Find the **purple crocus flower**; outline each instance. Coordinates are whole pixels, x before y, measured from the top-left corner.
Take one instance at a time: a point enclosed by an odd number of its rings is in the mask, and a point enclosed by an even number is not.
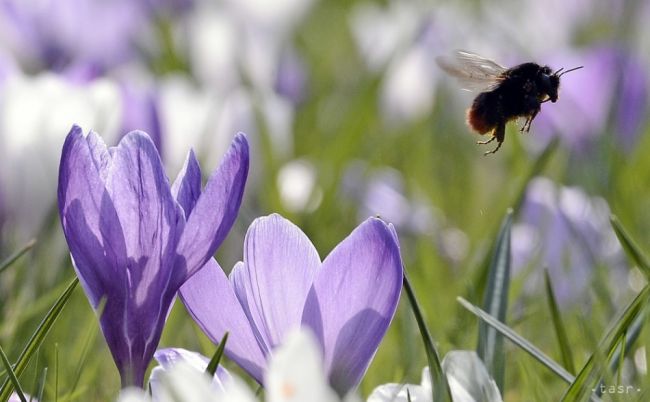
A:
[[[378,347],[394,315],[399,299],[402,281],[402,265],[398,243],[393,227],[376,218],[369,218],[360,225],[321,262],[315,247],[299,228],[278,214],[259,218],[252,223],[245,238],[243,262],[237,263],[228,278],[213,259],[181,288],[181,298],[198,324],[213,341],[219,341],[227,330],[230,334],[225,353],[261,384],[269,357],[292,329],[302,326],[310,328],[319,341],[323,351],[325,368],[332,386],[340,395],[345,395],[359,383]]]
[[[35,68],[45,68],[59,71],[78,62],[93,62],[100,66],[111,68],[133,59],[137,53],[137,44],[141,35],[148,25],[148,16],[144,7],[136,1],[120,0],[115,1],[81,0],[52,0],[38,1],[2,0],[0,4],[0,37],[15,53],[22,62]],[[93,21],[91,29],[82,21]]]
[[[249,164],[247,140],[242,133],[236,136],[220,167],[212,174],[201,193],[201,169],[192,151],[188,155],[184,166],[171,188],[153,142],[146,133],[135,131],[127,134],[115,148],[108,148],[94,131],[84,135],[79,127],[74,126],[65,140],[60,165],[58,195],[60,218],[76,271],[93,308],[97,309],[101,306],[100,325],[121,376],[123,386],[142,386],[146,369],[159,341],[165,320],[177,290],[187,279],[210,259],[225,237],[234,222],[241,202]]]
[[[127,83],[121,85],[122,99],[122,132],[129,132],[135,130],[141,130],[147,132],[161,155],[163,149],[161,124],[159,115],[157,95],[153,89],[139,88],[133,85]]]
[[[524,272],[531,266],[548,267],[558,302],[564,306],[574,303],[590,290],[594,275],[599,266],[606,266],[611,283],[617,284],[616,289],[626,289],[627,267],[621,247],[609,222],[610,209],[604,199],[590,196],[580,187],[563,187],[544,177],[537,177],[529,183],[524,204],[521,209],[520,221],[514,226],[512,240],[514,272]],[[542,288],[542,269],[532,271],[526,282],[526,290],[532,294]]]

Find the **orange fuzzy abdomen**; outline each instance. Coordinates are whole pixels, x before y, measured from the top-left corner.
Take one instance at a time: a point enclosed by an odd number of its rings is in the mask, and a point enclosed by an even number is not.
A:
[[[470,127],[475,131],[482,135],[494,130],[495,124],[489,121],[486,116],[482,109],[478,108],[473,105],[467,112],[467,122]]]

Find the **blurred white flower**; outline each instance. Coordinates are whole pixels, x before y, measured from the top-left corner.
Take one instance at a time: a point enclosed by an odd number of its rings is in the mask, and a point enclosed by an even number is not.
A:
[[[280,168],[277,178],[277,184],[280,197],[284,207],[291,212],[309,212],[315,210],[318,206],[322,198],[322,192],[321,188],[316,186],[316,170],[310,162],[304,159],[298,159],[289,162]]]
[[[450,351],[445,357],[442,363],[442,368],[449,384],[452,398],[454,402],[501,402],[502,398],[494,380],[490,377],[483,363],[477,354],[473,351]],[[377,387],[368,398],[368,402],[408,402],[408,397],[413,402],[427,402],[432,401],[432,383],[429,368],[425,367],[422,373],[422,380],[420,385],[391,383]]]
[[[417,120],[429,114],[432,108],[435,91],[436,77],[439,73],[433,59],[433,52],[422,45],[417,44],[391,63],[386,73],[382,88],[381,104],[383,112],[390,122],[398,123]]]
[[[157,350],[154,355],[159,364],[152,370],[149,382],[150,388],[154,396],[158,395],[160,390],[164,389],[164,379],[167,372],[180,363],[190,366],[198,372],[203,373],[205,372],[209,363],[209,359],[201,354],[180,348],[167,348]],[[211,385],[214,392],[223,392],[225,389],[225,385],[232,381],[232,376],[224,367],[218,366],[212,381]]]
[[[3,189],[4,201],[11,227],[15,229],[14,233],[20,241],[34,236],[55,201],[59,155],[57,151],[61,149],[66,135],[74,123],[86,130],[102,132],[107,142],[114,143],[120,130],[122,109],[120,87],[110,80],[100,79],[83,84],[73,83],[61,76],[45,72],[33,77],[16,73],[7,78],[0,91],[0,148],[4,154],[0,162],[0,185]]]
[[[355,5],[351,13],[350,24],[353,35],[360,52],[371,71],[378,71],[383,68],[399,49],[409,44],[416,32],[421,15],[420,10],[411,3],[399,2],[390,2],[389,6],[384,8],[374,3],[361,2]]]
[[[142,390],[134,389],[124,389],[117,402],[257,402],[254,392],[239,378],[218,371],[215,380],[211,383],[210,378],[204,374],[208,359],[196,353],[178,349],[168,349],[157,352],[156,358],[162,364],[153,370],[150,381],[152,397]],[[288,335],[284,344],[277,348],[270,361],[265,381],[266,385],[265,402],[360,402],[356,395],[350,395],[341,400],[329,385],[325,372],[321,353],[315,338],[308,330],[300,329]]]
[[[221,400],[218,393],[212,388],[209,377],[191,365],[181,360],[168,370],[163,370],[159,371],[155,390],[153,387],[151,398],[148,393],[140,389],[130,388],[122,390],[117,402],[208,402],[212,401],[217,402]]]

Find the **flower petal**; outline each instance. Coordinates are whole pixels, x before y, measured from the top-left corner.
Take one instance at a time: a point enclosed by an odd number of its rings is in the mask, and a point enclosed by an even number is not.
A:
[[[117,264],[125,258],[124,253],[113,247],[103,247],[117,234],[122,234],[116,216],[111,219],[106,215],[102,216],[100,212],[105,205],[104,201],[110,202],[105,191],[105,178],[111,161],[105,145],[95,133],[90,132],[86,138],[79,126],[73,126],[64,143],[59,171],[58,202],[60,217],[64,233],[75,262],[75,268],[92,306],[96,308],[101,298],[114,281],[123,282],[124,272]],[[117,226],[117,233],[106,228]]]
[[[125,341],[130,359],[145,366],[132,368],[140,381],[158,343],[169,307],[177,290],[177,277],[185,274],[177,271],[174,264],[176,246],[184,225],[183,212],[173,198],[158,152],[148,135],[135,131],[126,135],[112,152],[113,160],[106,184],[114,212],[121,225],[127,260],[120,268],[126,271],[127,280],[119,291],[106,295],[107,301],[102,321],[102,328],[112,350],[118,344],[123,347]],[[116,299],[125,299],[126,306],[117,303]]]
[[[363,223],[335,248],[325,260],[321,269],[315,279],[303,313],[303,322],[315,331],[325,351],[325,362],[328,369],[331,384],[340,395],[344,395],[359,383],[378,347],[394,315],[399,299],[402,282],[402,265],[398,245],[389,226],[379,219],[371,218]]]
[[[299,228],[279,215],[275,214],[256,219],[251,225],[246,235],[244,247],[244,263],[242,267],[232,271],[231,279],[239,300],[249,320],[257,332],[258,339],[267,351],[271,351],[282,342],[289,331],[300,326],[303,308],[314,277],[321,263],[317,252],[312,243]]]
[[[267,402],[301,402],[305,401],[316,402],[338,402],[339,400],[335,392],[330,388],[325,375],[320,349],[310,330],[301,330],[297,329],[286,336],[285,343],[278,348],[271,359],[265,378]]]
[[[161,368],[165,371],[169,371],[176,365],[180,363],[186,364],[192,367],[199,372],[205,372],[210,360],[199,353],[180,348],[167,348],[157,350],[153,355],[160,365],[153,370],[150,382],[150,386],[154,383],[159,381],[160,377],[160,370],[155,370]],[[229,381],[232,381],[232,376],[223,366],[219,365],[214,376],[212,383],[212,387],[217,391],[225,391],[224,385]]]
[[[180,290],[180,296],[189,313],[213,342],[220,342],[224,334],[228,331],[229,335],[225,351],[229,358],[235,361],[261,384],[262,378],[262,370],[266,366],[265,357],[257,342],[247,318],[237,299],[230,282],[221,268],[214,259],[210,259],[203,268],[186,281]]]
[[[476,352],[459,350],[457,351],[451,351],[447,353],[442,363],[442,368],[446,375],[448,380],[453,400],[460,402],[475,402],[479,401],[494,402],[501,402],[502,400],[499,389],[494,381],[489,375],[486,368]]]
[[[187,156],[184,164],[172,186],[171,190],[174,198],[180,204],[184,211],[186,219],[190,215],[201,193],[201,169],[193,151],[190,151]]]
[[[380,385],[374,389],[368,398],[367,402],[409,402],[409,395],[411,402],[424,402],[431,401],[432,397],[431,390],[427,395],[420,385],[388,383],[388,384]]]
[[[118,397],[117,402],[152,402],[147,392],[143,391],[141,388],[131,387],[130,388],[126,388],[120,391],[120,393]]]
[[[118,146],[108,151],[97,135],[92,132],[85,138],[79,128],[73,128],[64,145],[60,171],[59,204],[62,222],[75,267],[92,304],[96,308],[101,300],[105,299],[100,322],[102,330],[123,380],[123,385],[142,385],[144,373],[158,342],[164,321],[176,289],[168,288],[174,267],[175,250],[184,222],[182,211],[173,199],[157,150],[147,135],[139,132],[133,132],[124,137]]]
[[[244,134],[240,133],[234,139],[230,148],[220,166],[211,176],[204,190],[188,218],[186,228],[180,240],[177,250],[180,258],[184,258],[184,262],[186,269],[186,276],[184,280],[188,278],[208,261],[225,238],[236,218],[242,199],[249,166],[249,152],[247,140]]]
[[[152,374],[154,385],[152,388],[152,394],[154,402],[165,402],[178,401],[180,396],[184,402],[205,402],[218,400],[215,396],[215,391],[210,383],[210,379],[204,372],[196,370],[195,368],[181,361],[169,370],[160,370],[157,367]]]

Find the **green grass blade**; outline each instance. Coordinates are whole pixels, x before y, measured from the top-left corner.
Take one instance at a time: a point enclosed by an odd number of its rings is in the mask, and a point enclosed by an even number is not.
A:
[[[45,388],[46,381],[48,369],[49,368],[45,367],[42,374],[40,378],[39,384],[37,388],[36,398],[34,398],[38,401],[43,401],[44,388]]]
[[[622,363],[624,359],[625,355],[632,351],[632,347],[639,337],[644,324],[645,324],[646,316],[643,314],[637,317],[630,327],[631,328],[627,331],[624,345],[622,349],[617,349],[613,356],[611,365],[612,369],[619,367],[619,361]]]
[[[629,235],[615,215],[611,215],[610,221],[615,233],[618,238],[620,243],[628,257],[631,259],[632,263],[638,267],[649,280],[650,278],[650,262],[635,242]]]
[[[15,252],[0,263],[0,273],[4,271],[4,270],[8,268],[16,261],[30,250],[33,248],[36,243],[36,239],[32,239],[24,246],[19,250]]]
[[[460,304],[469,311],[498,331],[503,335],[538,361],[548,368],[561,379],[569,384],[574,381],[574,376],[563,367],[545,354],[531,343],[504,324],[486,312],[459,296],[457,299]]]
[[[20,376],[27,366],[31,358],[43,342],[46,336],[65,306],[77,285],[79,280],[75,277],[71,282],[43,319],[36,330],[32,335],[17,360],[14,369],[16,375]],[[0,401],[6,401],[9,397],[13,389],[11,382],[7,380],[0,389]]]
[[[54,402],[58,402],[58,396],[59,374],[59,352],[58,354],[59,348],[59,344],[55,342],[54,349],[54,356],[55,374],[54,395]]]
[[[76,359],[78,362],[70,389],[62,399],[64,401],[69,400],[71,396],[75,394],[85,367],[89,353],[99,331],[100,326],[94,318],[89,320],[82,334],[86,334],[81,351],[80,356]],[[106,299],[104,296],[97,305],[95,317],[100,317],[103,313],[106,303]]]
[[[11,364],[8,359],[3,349],[0,346],[0,357],[8,375],[8,379],[13,385],[15,389],[16,393],[22,402],[27,402],[27,401],[21,386]],[[3,401],[7,401],[9,399],[9,395],[6,399],[3,399]]]
[[[647,308],[650,291],[650,285],[646,285],[643,289],[626,308],[623,312],[614,322],[610,329],[601,340],[596,351],[592,354],[576,378],[564,394],[562,401],[571,402],[585,400],[588,396],[592,394],[600,380],[606,374],[604,370],[608,370],[620,342],[638,317],[644,315]],[[598,359],[600,355],[604,359]]]
[[[511,260],[510,255],[510,241],[513,211],[509,209],[504,219],[497,238],[489,270],[488,283],[483,304],[485,311],[500,321],[505,322],[507,310]],[[505,358],[503,338],[499,333],[484,322],[479,322],[479,330],[477,352],[485,364],[488,371],[495,381],[499,389],[504,389],[505,367]]]
[[[440,358],[429,330],[425,322],[424,317],[418,303],[413,289],[407,277],[406,271],[404,271],[403,284],[409,301],[422,337],[426,353],[432,380],[433,402],[452,402],[451,395],[448,383],[441,366]]]
[[[222,357],[225,350],[225,347],[229,334],[227,331],[219,343],[217,348],[206,369],[206,373],[212,378],[215,374]]]
[[[567,334],[554,293],[551,279],[547,269],[544,273],[546,293],[553,324],[560,349],[563,364],[570,373],[575,374],[576,371],[570,344]]]

